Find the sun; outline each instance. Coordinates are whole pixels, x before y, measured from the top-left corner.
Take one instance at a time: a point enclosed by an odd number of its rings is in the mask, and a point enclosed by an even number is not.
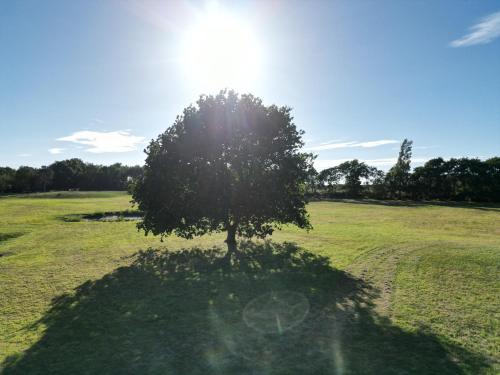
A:
[[[250,26],[234,15],[218,10],[211,10],[203,13],[199,16],[197,22],[186,33],[182,43],[181,60],[182,66],[189,80],[197,86],[210,91],[226,88],[231,88],[239,90],[246,90],[258,77],[260,72],[262,59],[260,45],[255,34]]]

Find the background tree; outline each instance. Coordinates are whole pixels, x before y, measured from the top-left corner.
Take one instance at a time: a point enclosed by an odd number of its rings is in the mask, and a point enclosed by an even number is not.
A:
[[[46,192],[47,190],[52,184],[54,174],[53,170],[48,167],[44,166],[41,167],[41,168],[36,171],[36,182],[34,186],[34,190]]]
[[[500,201],[500,187],[499,158],[494,158],[483,161],[478,159],[464,158],[457,159],[453,158],[447,161],[441,158],[436,158],[428,161],[421,167],[415,168],[414,172],[411,177],[411,182],[414,199],[431,199],[465,201]]]
[[[14,190],[21,193],[28,192],[32,191],[35,184],[36,176],[36,169],[26,166],[22,166],[17,169],[15,174],[14,185]]]
[[[232,91],[223,91],[215,96],[201,96],[196,105],[187,107],[172,126],[150,143],[146,151],[147,155],[143,176],[138,179],[132,198],[144,214],[144,220],[137,225],[147,233],[164,236],[173,233],[185,238],[202,235],[208,232],[227,231],[228,258],[236,251],[236,235],[248,237],[256,236],[263,237],[272,233],[274,227],[290,222],[302,228],[310,228],[305,206],[304,190],[313,155],[298,152],[303,145],[301,137],[303,132],[297,130],[289,107],[265,106],[260,99],[251,95],[238,95]]]
[[[334,189],[339,183],[342,178],[342,174],[340,170],[336,167],[332,167],[323,170],[319,173],[318,178],[319,185],[327,188],[327,190],[330,195],[334,193]]]
[[[364,163],[365,162],[360,162],[356,159],[342,163],[336,167],[340,174],[344,179],[346,192],[350,195],[354,197],[358,197],[361,193],[362,187],[362,179],[367,181],[374,176],[376,172],[376,168],[371,167]]]
[[[372,168],[369,182],[370,184],[370,188],[369,192],[371,197],[377,199],[384,199],[387,194],[387,189],[385,183],[385,173],[381,170],[380,170],[375,167],[370,167]]]
[[[14,182],[15,178],[16,170],[8,167],[0,167],[0,193],[7,193],[12,191],[13,189]]]
[[[485,192],[487,197],[489,201],[500,202],[500,157],[495,157],[484,161],[487,166],[487,182],[485,186]]]
[[[142,175],[143,168],[140,166],[127,166],[117,163],[107,166],[85,163],[79,159],[67,159],[69,160],[57,161],[50,165],[39,168],[35,168],[23,166],[17,169],[7,168],[0,168],[0,193],[16,193],[39,192],[50,190],[65,190],[69,189],[92,190],[126,190],[130,183]]]
[[[403,194],[408,191],[408,187],[410,179],[410,167],[412,152],[412,147],[413,141],[406,139],[405,138],[403,142],[402,142],[399,154],[396,164],[390,169],[386,176],[386,183],[388,188],[391,193],[401,199]]]
[[[485,188],[488,182],[487,165],[478,159],[462,158],[458,159],[452,158],[447,162],[448,166],[448,177],[450,189],[450,198],[455,200],[478,201],[483,200],[482,197],[486,195]]]
[[[58,190],[63,190],[79,188],[81,186],[82,178],[81,178],[84,174],[86,169],[86,165],[82,160],[75,158],[53,163],[50,167],[54,173],[53,178],[53,184],[52,188]]]
[[[442,158],[435,158],[427,161],[423,166],[415,168],[414,172],[411,177],[412,189],[414,198],[419,199],[449,199],[449,193],[450,189],[446,177],[449,171],[446,161]]]
[[[306,192],[309,194],[313,195],[317,193],[319,182],[318,178],[319,174],[315,168],[311,165],[307,172]]]

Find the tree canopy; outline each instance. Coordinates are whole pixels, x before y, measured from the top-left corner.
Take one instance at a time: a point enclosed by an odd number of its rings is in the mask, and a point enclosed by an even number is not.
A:
[[[302,145],[302,131],[297,130],[289,107],[267,106],[258,98],[252,95],[239,95],[232,91],[222,91],[214,96],[201,96],[195,105],[188,106],[170,127],[148,146],[143,176],[138,180],[132,197],[144,215],[144,220],[137,225],[147,233],[164,236],[172,233],[185,238],[190,238],[210,232],[227,231],[228,254],[236,251],[235,235],[247,237],[263,237],[272,233],[274,228],[286,223],[292,223],[301,228],[311,228],[306,210],[305,190],[313,155],[299,152]]]

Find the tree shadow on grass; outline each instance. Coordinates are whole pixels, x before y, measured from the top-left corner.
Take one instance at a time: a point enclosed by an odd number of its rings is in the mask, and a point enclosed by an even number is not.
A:
[[[401,374],[456,374],[482,371],[483,360],[457,348],[444,347],[430,334],[405,332],[374,312],[372,302],[378,291],[348,274],[332,268],[327,258],[317,256],[292,244],[254,243],[242,243],[246,255],[234,263],[229,273],[221,261],[222,250],[215,248],[209,250],[195,249],[172,252],[149,250],[137,253],[131,266],[122,267],[96,281],[83,283],[73,294],[56,298],[47,314],[39,321],[47,327],[42,338],[23,354],[8,358],[3,365],[5,374]]]

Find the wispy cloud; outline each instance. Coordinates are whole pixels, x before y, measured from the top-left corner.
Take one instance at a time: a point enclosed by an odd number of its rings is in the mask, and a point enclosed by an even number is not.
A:
[[[60,154],[66,149],[62,148],[52,148],[48,149],[48,151],[50,154]]]
[[[324,145],[343,142],[346,140],[344,139],[333,139],[331,140],[330,140],[319,143],[319,145]]]
[[[23,158],[32,156],[31,154],[27,153],[22,153],[17,156],[22,157],[23,157]]]
[[[478,23],[469,28],[469,33],[464,36],[463,37],[453,41],[449,44],[453,47],[463,47],[489,43],[500,36],[500,12],[496,12],[492,14],[485,17]]]
[[[378,140],[376,141],[358,142],[354,141],[346,142],[336,142],[332,143],[320,144],[316,146],[308,147],[307,150],[310,151],[318,151],[335,149],[352,148],[360,147],[363,148],[371,148],[389,144],[400,143],[396,140]]]
[[[131,135],[129,131],[121,130],[119,131],[106,132],[88,131],[78,131],[69,136],[58,138],[57,141],[67,141],[92,147],[85,149],[85,151],[93,153],[127,152],[136,150],[138,145],[144,143],[144,137]]]
[[[357,159],[361,162],[363,162],[370,166],[372,166],[384,169],[388,169],[388,167],[392,167],[397,161],[396,157],[392,158],[366,159]],[[316,170],[321,170],[333,167],[347,161],[353,160],[352,158],[350,159],[318,159],[314,162]],[[422,164],[429,160],[429,158],[412,158],[412,164]]]

